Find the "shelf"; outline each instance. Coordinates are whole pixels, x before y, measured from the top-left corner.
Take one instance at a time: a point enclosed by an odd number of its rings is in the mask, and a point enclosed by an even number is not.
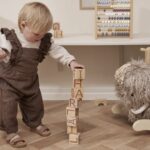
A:
[[[150,45],[150,35],[137,35],[139,34],[133,35],[133,38],[102,38],[94,39],[94,35],[86,34],[76,35],[70,34],[68,35],[64,35],[64,37],[59,39],[55,39],[55,43],[59,45],[66,46],[114,46],[127,45],[125,46],[132,45]]]

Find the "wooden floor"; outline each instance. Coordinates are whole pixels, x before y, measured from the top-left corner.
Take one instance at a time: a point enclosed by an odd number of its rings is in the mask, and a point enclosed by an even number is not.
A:
[[[45,114],[43,122],[51,129],[52,135],[46,138],[41,137],[35,134],[30,132],[28,128],[22,123],[20,113],[18,116],[20,133],[28,143],[28,147],[21,149],[26,150],[150,150],[150,133],[146,132],[139,133],[135,133],[132,129],[131,125],[129,125],[126,119],[117,117],[112,114],[110,110],[112,104],[117,101],[109,101],[107,106],[99,106],[95,105],[94,101],[83,101],[80,107],[80,128],[81,136],[80,145],[74,145],[68,143],[68,137],[66,133],[66,124],[65,109],[67,105],[68,101],[50,101],[45,103]],[[0,133],[0,150],[13,150],[13,148],[6,144],[4,137],[4,133]]]

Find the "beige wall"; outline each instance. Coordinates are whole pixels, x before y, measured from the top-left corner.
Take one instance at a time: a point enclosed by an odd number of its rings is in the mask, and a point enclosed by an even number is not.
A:
[[[84,11],[79,9],[79,1],[81,0],[36,0],[45,3],[50,9],[54,17],[54,21],[59,21],[61,24],[62,28],[65,33],[93,33],[94,29],[94,11]],[[150,32],[149,28],[150,24],[149,16],[150,12],[150,0],[133,0],[134,2],[134,32],[137,33],[145,33]],[[20,9],[26,2],[30,2],[34,0],[31,0],[4,0],[0,0],[0,16],[1,16],[16,23],[17,21],[17,16]]]
[[[83,46],[72,47],[68,46],[70,47],[66,47],[70,53],[74,54],[79,61],[85,65],[87,70],[86,79],[84,83],[85,91],[85,99],[95,99],[100,98],[113,99],[115,98],[114,93],[113,80],[113,76],[116,69],[119,65],[119,55],[120,47],[115,46],[113,47]],[[94,30],[94,11],[90,10],[84,11],[79,9],[79,0],[37,0],[46,4],[51,10],[54,17],[54,21],[57,21],[61,23],[61,26],[65,34],[71,33],[78,34],[85,33],[89,33],[93,34]],[[57,64],[53,59],[47,58],[44,63],[40,65],[39,70],[40,80],[42,92],[45,99],[68,99],[70,95],[70,90],[72,81],[71,75],[71,71]],[[134,0],[134,23],[133,25],[134,33],[144,34],[146,33],[150,33],[149,26],[150,28],[150,20],[149,16],[150,12],[150,0]],[[27,2],[31,2],[33,0],[0,0],[0,16],[4,19],[0,19],[0,26],[7,24],[8,25],[17,23],[17,16],[19,11],[23,4]],[[124,56],[124,62],[130,59],[130,57],[136,58],[141,57],[142,59],[143,55],[139,50],[140,46],[129,46],[125,48]]]

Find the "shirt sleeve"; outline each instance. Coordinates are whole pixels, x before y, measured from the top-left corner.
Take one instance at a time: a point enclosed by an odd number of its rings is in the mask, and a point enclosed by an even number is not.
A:
[[[65,48],[56,44],[52,41],[52,43],[49,53],[49,55],[53,58],[57,60],[64,65],[65,65],[69,66],[70,62],[76,59],[75,58],[75,57],[68,52]]]
[[[11,52],[12,47],[9,41],[7,39],[6,41],[6,36],[0,32],[0,47],[3,49],[5,49],[9,52]]]
[[[12,47],[10,42],[7,40],[5,35],[0,32],[0,48],[4,49],[4,51],[7,51],[8,55],[3,59],[1,60],[7,63],[9,60]]]

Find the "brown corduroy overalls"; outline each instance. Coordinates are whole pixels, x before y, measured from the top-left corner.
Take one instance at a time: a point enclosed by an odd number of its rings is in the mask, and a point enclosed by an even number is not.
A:
[[[5,35],[7,40],[9,40],[12,46],[12,49],[10,59],[8,63],[0,62],[0,129],[1,129],[5,130],[9,135],[9,133],[13,133],[18,131],[17,115],[17,105],[19,104],[22,114],[24,123],[28,126],[32,128],[34,128],[41,124],[41,121],[44,114],[43,101],[41,96],[41,92],[39,88],[39,81],[37,71],[37,67],[40,62],[42,62],[46,55],[47,55],[51,45],[51,34],[47,33],[41,41],[41,43],[39,49],[33,48],[26,48],[22,47],[16,35],[14,30],[10,30],[2,28],[1,31]]]

